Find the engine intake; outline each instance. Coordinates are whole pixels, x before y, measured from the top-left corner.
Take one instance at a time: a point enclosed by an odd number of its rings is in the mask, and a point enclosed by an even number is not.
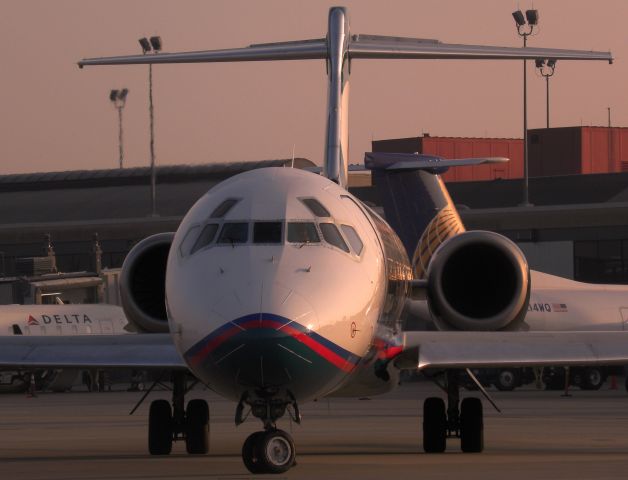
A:
[[[468,231],[451,238],[442,244],[435,253],[431,260],[428,271],[428,303],[435,323],[440,330],[461,330],[478,331],[511,330],[516,329],[524,319],[527,309],[530,293],[530,277],[528,264],[523,253],[512,241],[494,232],[482,231]]]
[[[146,238],[133,247],[124,260],[120,276],[120,290],[122,307],[130,323],[142,331],[152,333],[165,333],[169,331],[165,297],[165,282],[166,268],[169,251],[174,237],[174,233],[161,233]]]

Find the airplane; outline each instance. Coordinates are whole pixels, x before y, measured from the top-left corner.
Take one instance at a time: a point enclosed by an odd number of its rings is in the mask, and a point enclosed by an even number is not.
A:
[[[489,247],[493,236],[480,232],[467,232],[444,183],[438,175],[455,166],[478,164],[478,160],[462,159],[446,159],[431,155],[373,152],[365,154],[365,164],[371,169],[373,184],[382,202],[385,219],[400,237],[412,262],[414,279],[427,279],[427,273],[431,266],[431,281],[443,286],[450,281],[437,279],[444,274],[441,259],[445,258],[449,268],[454,268],[456,272],[480,272],[487,253],[468,257],[456,252],[466,249],[464,240],[450,251],[440,251],[439,247],[455,236],[470,237],[472,248]],[[508,328],[514,330],[537,331],[623,331],[628,329],[628,285],[590,284],[571,280],[530,269],[530,291],[526,309]],[[451,314],[439,315],[434,313],[446,309],[462,310],[467,306],[450,304],[446,297],[449,293],[443,287],[427,289],[432,298],[419,300],[407,299],[406,309],[424,329],[462,329]],[[579,378],[581,388],[598,389],[604,381],[604,365],[571,368],[572,375]],[[449,286],[466,290],[469,296],[466,300],[475,302],[483,292],[494,293],[499,286],[486,283],[495,280],[480,278],[479,292],[473,292],[469,285]],[[505,246],[502,268],[516,270],[517,257],[523,254],[511,244]],[[506,381],[515,382],[513,369],[505,369]],[[460,256],[458,261],[475,263],[450,266],[456,256]],[[504,272],[494,278],[514,278],[514,273]],[[430,265],[438,250],[440,258],[437,265]],[[489,305],[495,302],[487,297],[482,300],[481,305]],[[492,161],[504,161],[508,159],[492,159]],[[488,263],[495,265],[499,262],[494,260]],[[443,324],[441,317],[448,319]]]
[[[0,336],[11,336],[16,335],[37,336],[97,335],[102,334],[106,335],[127,334],[133,332],[133,328],[127,320],[121,307],[115,305],[97,304],[59,304],[43,305],[39,304],[27,305],[10,304],[12,305],[0,305]],[[0,393],[11,393],[25,391],[28,386],[28,379],[26,375],[30,376],[30,372],[1,369],[0,374]],[[65,391],[71,387],[79,373],[78,369],[67,369],[55,372],[54,378],[50,384],[51,388]]]
[[[318,59],[326,62],[329,77],[326,141],[323,175],[291,168],[265,168],[238,174],[213,187],[188,212],[175,233],[156,234],[135,245],[124,261],[120,279],[123,307],[131,323],[152,335],[57,337],[43,338],[20,336],[0,338],[0,365],[158,368],[174,370],[172,401],[154,400],[150,406],[148,425],[149,453],[156,455],[170,454],[174,440],[184,440],[188,453],[207,454],[209,413],[205,400],[185,401],[188,372],[219,394],[236,402],[235,421],[240,425],[250,413],[261,421],[264,428],[246,438],[241,453],[246,468],[253,473],[285,473],[295,464],[295,443],[289,434],[277,428],[277,422],[287,414],[299,424],[301,403],[332,395],[371,395],[395,388],[400,369],[453,369],[488,366],[628,363],[628,338],[626,332],[535,332],[507,331],[528,307],[530,276],[524,256],[508,239],[485,231],[491,243],[478,249],[487,254],[479,272],[465,270],[475,264],[441,261],[443,274],[434,282],[434,265],[457,245],[471,245],[475,231],[453,237],[438,248],[425,278],[416,278],[402,240],[384,220],[347,191],[349,63],[361,59],[489,59],[510,60],[549,58],[564,60],[612,60],[610,53],[534,48],[518,48],[444,44],[440,41],[350,34],[347,9],[338,6],[329,10],[327,36],[321,39],[267,44],[225,50],[126,56],[82,60],[78,66]],[[424,402],[423,443],[425,452],[444,452],[447,435],[460,436],[463,452],[483,451],[483,407],[479,398],[459,399],[459,388],[454,380],[448,386],[448,407],[441,398],[431,397]],[[457,324],[459,331],[403,332],[399,319],[406,300],[439,288],[439,284],[454,288],[447,298],[456,306],[465,305],[472,310],[459,313],[440,304],[433,311],[440,325]],[[514,272],[515,280],[503,276]],[[495,291],[481,289],[483,283]]]
[[[47,305],[37,304],[29,305],[12,304],[8,305],[0,305],[0,335],[35,335],[39,336],[54,335],[124,334],[132,331],[121,307],[107,304],[55,304]]]

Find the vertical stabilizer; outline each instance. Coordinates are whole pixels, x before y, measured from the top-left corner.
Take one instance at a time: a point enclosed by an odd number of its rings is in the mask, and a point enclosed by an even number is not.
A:
[[[328,52],[327,64],[328,72],[328,97],[324,175],[341,186],[347,189],[348,181],[348,111],[349,89],[349,66],[348,49],[350,36],[348,15],[345,8],[335,7],[329,11],[327,40]]]

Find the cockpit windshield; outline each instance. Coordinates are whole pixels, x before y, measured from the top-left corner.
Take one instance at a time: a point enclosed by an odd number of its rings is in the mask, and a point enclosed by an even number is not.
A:
[[[253,229],[253,243],[258,244],[278,244],[282,243],[282,222],[255,222]]]
[[[222,244],[227,244],[246,243],[248,240],[248,223],[225,223],[223,227],[219,237],[217,243]]]
[[[319,225],[324,239],[328,243],[348,253],[349,253],[349,249],[347,245],[335,224],[331,223],[320,223]]]
[[[310,222],[288,222],[287,235],[287,241],[290,243],[319,243],[320,239],[315,224]]]
[[[307,244],[330,247],[340,250],[353,256],[361,257],[364,246],[355,228],[350,225],[335,223],[331,217],[323,221],[318,219],[330,214],[317,199],[310,198],[300,199],[311,211],[317,217],[314,221],[305,219],[278,220],[226,221],[223,216],[239,201],[235,199],[228,199],[224,201],[215,209],[207,223],[192,225],[179,245],[179,250],[182,257],[188,256],[215,246],[236,245],[240,246],[249,245],[261,245],[274,246],[286,243],[293,244],[300,248]]]

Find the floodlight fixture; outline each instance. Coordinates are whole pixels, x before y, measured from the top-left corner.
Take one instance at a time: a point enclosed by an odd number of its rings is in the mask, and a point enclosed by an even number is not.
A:
[[[151,51],[151,44],[147,38],[145,37],[138,39],[144,54]]]
[[[534,9],[531,9],[526,11],[526,18],[529,25],[534,26],[538,24],[539,16],[538,10]]]
[[[150,38],[150,43],[152,47],[155,52],[158,52],[162,50],[162,41],[160,36],[153,36],[151,37]]]
[[[548,59],[547,62],[547,66],[550,68],[555,68],[557,61],[556,59]]]
[[[518,10],[514,12],[513,11],[512,15],[518,27],[524,26],[526,22],[525,19],[524,14],[519,10]]]
[[[536,68],[542,69],[545,64],[546,60],[544,59],[537,59],[536,58],[535,63]]]
[[[116,89],[112,89],[110,92],[109,97],[110,101],[115,102],[118,97],[118,92],[120,92]]]
[[[123,88],[119,93],[118,95],[118,99],[122,101],[125,101],[129,91],[127,88]]]

